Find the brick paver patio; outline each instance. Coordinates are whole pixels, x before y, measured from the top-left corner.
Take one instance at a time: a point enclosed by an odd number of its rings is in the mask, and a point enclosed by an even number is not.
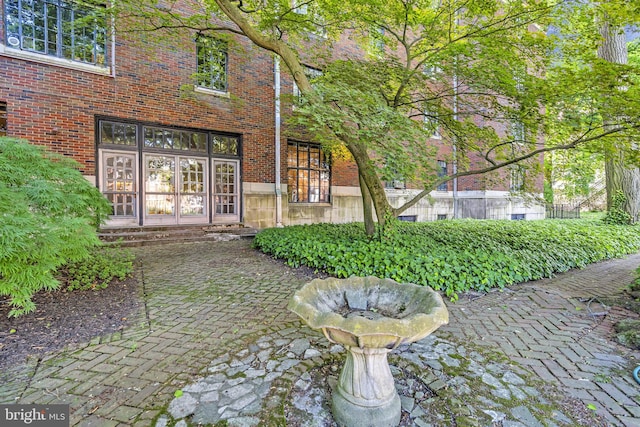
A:
[[[71,407],[71,424],[85,426],[148,426],[169,403],[177,390],[195,379],[212,359],[248,345],[261,335],[301,325],[299,320],[285,309],[292,292],[311,278],[252,250],[248,240],[226,242],[209,242],[160,245],[135,249],[139,259],[137,272],[145,307],[124,331],[95,339],[85,345],[67,349],[0,374],[0,403],[69,403]],[[458,303],[449,305],[451,322],[436,333],[483,345],[530,369],[543,380],[555,384],[566,393],[596,406],[598,412],[613,425],[640,426],[640,387],[630,375],[630,368],[640,363],[640,353],[617,345],[611,339],[613,322],[631,313],[602,306],[596,297],[617,295],[633,279],[633,272],[640,263],[640,253],[624,259],[608,261],[539,281],[484,295],[463,295]]]

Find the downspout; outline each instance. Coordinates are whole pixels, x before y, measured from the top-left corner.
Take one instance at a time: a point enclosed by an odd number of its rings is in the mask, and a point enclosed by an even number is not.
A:
[[[274,114],[275,124],[275,185],[276,207],[276,227],[283,227],[282,218],[282,199],[281,176],[281,123],[280,100],[280,64],[279,57],[275,56],[274,59],[274,74],[275,108]]]
[[[458,78],[457,74],[458,56],[456,55],[454,59],[453,89],[453,120],[458,121]],[[453,180],[453,191],[452,195],[453,199],[453,218],[455,219],[459,218],[458,182],[458,178],[456,176]],[[452,172],[455,176],[458,170],[457,166],[457,140],[454,133],[452,152],[453,159]],[[459,26],[458,10],[455,13],[455,25]]]
[[[458,81],[457,74],[454,66],[453,87],[454,92],[453,101],[453,120],[456,121],[458,120]],[[458,178],[454,176],[453,183],[453,218],[456,219],[459,217],[458,198]],[[452,151],[453,159],[452,172],[454,175],[457,174],[457,142],[454,134]],[[456,68],[457,66],[457,59],[456,61]]]

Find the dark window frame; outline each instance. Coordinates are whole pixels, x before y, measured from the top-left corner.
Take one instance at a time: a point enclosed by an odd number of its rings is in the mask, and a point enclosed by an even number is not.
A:
[[[438,160],[437,162],[438,166],[437,173],[438,178],[445,176],[448,174],[448,166],[447,162],[442,160]],[[436,189],[438,191],[448,191],[448,182],[444,182],[444,183],[438,185]]]
[[[238,216],[242,221],[242,193],[243,167],[243,138],[242,134],[211,130],[177,126],[170,126],[162,125],[156,122],[151,122],[120,118],[109,116],[95,116],[94,123],[95,158],[99,159],[101,150],[112,152],[116,151],[136,153],[138,158],[136,183],[142,184],[143,162],[143,154],[180,155],[202,157],[207,157],[210,166],[213,160],[233,160],[238,162],[238,197],[236,206],[238,210]],[[197,133],[206,135],[206,151],[183,150],[175,147],[150,147],[145,145],[144,132],[148,128],[184,133]],[[136,130],[136,144],[110,143],[102,143],[102,123],[125,126],[133,126]],[[235,153],[216,151],[213,146],[214,137],[220,137],[228,140],[235,139]],[[137,197],[136,209],[139,214],[139,225],[143,225],[143,200],[139,196],[143,193],[138,189],[136,193]],[[214,200],[212,192],[208,207],[210,222],[212,218]],[[96,177],[100,177],[103,172],[101,162],[96,161]],[[210,184],[213,175],[212,168],[207,179]],[[99,188],[103,193],[105,189]]]
[[[214,37],[199,35],[196,39],[196,86],[205,89],[224,93],[228,92],[229,86],[229,45],[227,41]],[[205,44],[211,44],[206,47]]]
[[[512,192],[516,192],[523,191],[525,187],[526,173],[526,168],[521,165],[515,165],[509,169],[510,173],[510,179],[509,190]]]
[[[321,145],[308,142],[289,140],[287,146],[287,167],[288,199],[289,203],[331,203],[331,167],[329,155],[323,152]],[[317,150],[318,154],[317,166],[312,164],[312,150]],[[317,187],[312,186],[312,175],[315,175],[317,180]],[[295,165],[292,160],[292,147],[295,147]],[[311,197],[317,195],[312,191],[318,189],[317,197]],[[293,175],[295,175],[295,186],[293,183]],[[302,155],[306,153],[306,158]],[[306,164],[301,164],[306,160]],[[322,176],[326,173],[326,177]]]
[[[101,6],[89,7],[72,1],[56,0],[32,0],[33,8],[25,7],[28,3],[24,0],[4,0],[4,24],[5,30],[4,39],[6,46],[19,50],[67,60],[77,63],[87,64],[105,68],[109,66],[109,43],[107,19],[105,13],[100,13]]]
[[[7,103],[3,101],[1,102],[0,103],[0,137],[5,136],[7,136],[8,128],[8,118]]]

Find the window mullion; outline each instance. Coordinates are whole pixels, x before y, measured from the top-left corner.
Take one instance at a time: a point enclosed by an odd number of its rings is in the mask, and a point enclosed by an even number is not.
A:
[[[55,3],[56,11],[56,22],[57,26],[56,37],[56,56],[60,58],[64,58],[63,47],[63,28],[62,24],[63,20],[63,8],[59,1]],[[48,24],[47,22],[47,28]],[[48,34],[48,28],[47,29]]]
[[[76,17],[75,14],[75,10],[72,6],[69,11],[71,20],[70,18],[71,23],[69,31],[70,31],[70,54],[71,58],[68,58],[74,60],[72,59],[76,57],[75,49],[76,51],[75,34],[75,21]],[[60,31],[60,34],[62,34],[62,31]],[[61,35],[61,39],[62,41],[62,37]]]
[[[91,48],[92,55],[91,62],[93,63],[97,63],[98,57],[98,52],[97,48],[98,44],[99,37],[98,39],[97,23],[97,19],[94,15],[93,19],[92,44],[92,50]],[[105,62],[106,64],[106,60],[105,58]]]
[[[44,52],[42,53],[49,55],[49,38],[48,25],[49,7],[48,3],[44,2],[43,5],[43,22]],[[34,18],[34,50],[35,48],[35,43],[36,29],[37,25]]]
[[[299,143],[296,142],[296,153],[297,157],[296,166],[296,190],[298,194],[297,195],[297,201],[300,202],[301,195],[300,174],[300,170],[301,166],[300,161],[300,147]]]
[[[19,0],[18,3],[18,29],[19,41],[20,39],[19,45],[20,49],[23,49],[23,29],[22,8],[22,0]],[[6,17],[5,19],[5,34],[8,30],[6,23]],[[5,13],[7,13],[7,10],[8,6],[5,1]],[[5,37],[9,34],[7,33]]]

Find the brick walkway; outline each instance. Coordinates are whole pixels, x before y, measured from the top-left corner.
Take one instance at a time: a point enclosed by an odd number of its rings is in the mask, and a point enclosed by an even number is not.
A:
[[[451,319],[445,330],[460,338],[498,349],[512,360],[528,367],[542,379],[560,386],[562,390],[588,404],[596,405],[597,413],[604,417],[613,425],[640,426],[640,388],[630,374],[632,367],[640,362],[640,353],[615,344],[612,340],[613,324],[625,317],[638,318],[635,314],[621,308],[603,306],[597,296],[610,297],[621,294],[625,286],[632,282],[635,270],[640,264],[640,253],[627,258],[599,263],[551,278],[516,286],[502,292],[497,292],[472,300],[462,300],[457,304],[449,306]]]
[[[71,403],[72,425],[90,426],[153,425],[152,421],[169,404],[175,391],[195,380],[212,360],[233,350],[245,348],[260,335],[299,326],[299,320],[285,309],[292,292],[311,278],[251,250],[249,241],[173,244],[136,249],[139,259],[137,272],[146,309],[123,332],[95,339],[84,346],[68,349],[0,374],[0,403]],[[466,295],[456,304],[449,304],[451,322],[436,333],[484,345],[531,369],[543,380],[556,384],[565,392],[597,407],[597,411],[614,425],[640,427],[640,388],[631,377],[629,368],[640,362],[640,354],[616,345],[610,340],[612,324],[627,312],[602,306],[595,297],[615,295],[632,280],[633,272],[640,263],[640,254],[625,259],[596,264],[549,279],[529,283],[483,296]]]

